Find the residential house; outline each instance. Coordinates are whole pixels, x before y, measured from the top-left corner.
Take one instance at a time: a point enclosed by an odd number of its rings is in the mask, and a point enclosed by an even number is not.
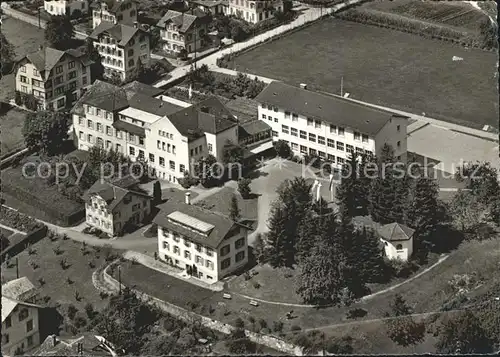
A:
[[[102,57],[102,63],[104,67],[106,76],[118,75],[122,81],[137,75],[140,62],[144,69],[150,67],[150,41],[149,34],[137,26],[137,22],[132,26],[121,24],[114,25],[112,22],[103,21],[95,28],[90,37],[94,42],[94,46],[98,51]]]
[[[238,121],[232,114],[217,98],[213,97],[189,107],[183,107],[161,99],[163,90],[135,82],[122,87],[118,87],[97,80],[72,110],[75,135],[78,139],[78,149],[87,150],[94,145],[118,151],[125,154],[133,160],[145,160],[155,171],[158,177],[174,182],[183,177],[186,171],[191,172],[192,163],[211,153],[219,162],[223,159],[224,146],[228,140],[238,144]]]
[[[107,341],[104,337],[90,333],[84,333],[77,336],[71,336],[70,338],[53,335],[48,336],[37,349],[32,352],[31,355],[36,356],[74,356],[83,355],[99,357],[116,357],[119,351],[117,349],[111,342]]]
[[[123,24],[131,26],[137,22],[137,4],[135,0],[115,0],[101,1],[97,0],[91,4],[92,12],[93,29],[97,28],[102,21],[107,21],[113,24]]]
[[[81,16],[89,11],[89,0],[44,0],[44,10],[51,15],[58,16],[75,16],[79,12]]]
[[[248,245],[247,241],[248,231],[247,227],[230,219],[226,216],[190,204],[188,192],[186,196],[186,202],[177,202],[169,201],[159,206],[160,211],[154,220],[158,227],[158,258],[178,268],[185,269],[188,274],[209,284],[217,282],[226,276],[244,267],[248,261]]]
[[[86,202],[86,222],[88,226],[96,228],[106,233],[110,236],[116,236],[122,233],[127,224],[140,225],[150,216],[151,210],[151,201],[152,197],[135,189],[136,181],[132,180],[123,180],[122,177],[119,181],[103,182],[99,179],[83,196]]]
[[[310,155],[331,163],[334,168],[340,169],[351,153],[355,152],[361,154],[365,153],[379,155],[384,144],[388,144],[393,147],[395,156],[402,161],[407,161],[407,146],[406,131],[408,123],[408,118],[391,112],[378,109],[340,97],[307,90],[307,86],[295,87],[281,82],[273,81],[255,98],[259,103],[258,110],[259,120],[265,121],[272,129],[273,140],[285,140],[290,146],[294,154],[299,156]]]
[[[6,356],[11,356],[28,352],[40,344],[39,317],[39,311],[42,307],[36,304],[37,294],[35,287],[25,276],[8,282],[2,285],[2,354]]]
[[[228,15],[232,15],[241,18],[248,22],[255,24],[265,20],[273,18],[275,11],[284,11],[283,0],[229,0]]]
[[[410,258],[413,252],[413,240],[414,230],[402,224],[396,223],[392,223],[381,226],[376,230],[384,247],[385,254],[390,260],[399,259],[406,262]]]
[[[204,48],[208,43],[207,37],[208,35],[208,18],[204,12],[198,9],[183,13],[177,11],[169,10],[156,25],[160,30],[160,36],[163,43],[163,50],[168,53],[175,55],[179,54],[182,50],[186,50],[187,53],[198,52]]]
[[[229,0],[188,0],[187,2],[189,6],[195,7],[203,11],[212,15],[227,15],[229,7]]]
[[[14,69],[15,77],[15,90],[21,93],[33,95],[37,99],[39,109],[49,109],[60,110],[75,102],[79,99],[84,92],[91,84],[91,71],[90,69],[92,62],[82,51],[73,49],[62,51],[49,47],[41,48],[36,52],[28,54],[17,61]],[[66,103],[69,99],[72,103]]]

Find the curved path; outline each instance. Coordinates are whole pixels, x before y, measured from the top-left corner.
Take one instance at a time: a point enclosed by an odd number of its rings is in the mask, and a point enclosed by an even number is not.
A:
[[[414,280],[427,273],[438,265],[445,261],[450,255],[443,256],[435,263],[421,272],[410,278],[402,282],[389,287],[380,291],[365,296],[360,299],[360,301],[367,301],[379,295],[381,295],[394,290],[405,284],[406,284]],[[266,300],[253,297],[242,294],[229,290],[232,294],[237,295],[246,299],[253,300],[263,303],[268,304],[286,306],[304,308],[316,308],[320,307],[323,308],[333,306],[331,305],[314,305],[300,304],[280,302]]]

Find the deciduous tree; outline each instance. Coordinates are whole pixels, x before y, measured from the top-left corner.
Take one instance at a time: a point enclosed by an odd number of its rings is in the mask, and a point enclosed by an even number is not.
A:
[[[233,221],[238,222],[241,217],[240,211],[237,198],[235,194],[233,194],[231,198],[231,200],[229,216]]]
[[[242,178],[238,180],[238,190],[244,199],[246,199],[250,197],[251,190],[250,187],[251,180],[247,178]]]
[[[393,317],[392,319],[386,320],[386,327],[389,338],[400,346],[408,346],[422,342],[425,335],[425,325],[423,322],[417,323],[410,315],[412,311],[400,294],[396,294],[391,306],[391,312],[386,314],[387,317]]]
[[[274,143],[274,147],[279,157],[284,158],[288,158],[292,155],[292,151],[290,147],[286,141],[282,140],[278,140],[278,141]]]
[[[102,63],[102,57],[94,46],[93,39],[87,38],[85,44],[85,51],[90,60],[94,63],[90,66],[91,74],[91,80],[92,84],[95,80],[103,80],[105,71],[105,69]]]
[[[55,155],[61,153],[63,148],[63,145],[68,136],[69,120],[66,114],[61,112],[42,111],[34,113],[29,113],[26,117],[22,131],[26,145],[30,149],[40,151],[49,155]]]
[[[52,16],[47,23],[45,30],[45,39],[55,48],[61,50],[66,50],[70,47],[75,35],[74,28],[69,16]]]
[[[1,71],[2,73],[6,73],[6,71],[10,69],[15,57],[15,52],[14,47],[6,38],[4,34],[5,33],[0,33],[0,59]]]

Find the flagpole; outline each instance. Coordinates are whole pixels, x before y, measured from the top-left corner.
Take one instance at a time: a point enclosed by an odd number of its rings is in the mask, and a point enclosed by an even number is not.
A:
[[[343,98],[343,75],[341,78],[341,95]]]

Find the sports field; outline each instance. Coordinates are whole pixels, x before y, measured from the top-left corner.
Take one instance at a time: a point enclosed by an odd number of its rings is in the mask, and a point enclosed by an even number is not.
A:
[[[496,68],[497,55],[492,52],[468,49],[443,41],[428,39],[407,33],[333,18],[329,18],[282,38],[258,47],[237,57],[229,68],[252,73],[294,84],[307,83],[310,89],[339,93],[343,76],[343,90],[350,93],[351,98],[362,100],[440,119],[474,127],[481,127],[487,123],[498,128],[498,72]]]

